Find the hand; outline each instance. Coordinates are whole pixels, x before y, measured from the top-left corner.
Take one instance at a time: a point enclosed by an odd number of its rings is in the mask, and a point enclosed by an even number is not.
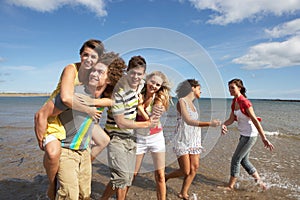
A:
[[[213,127],[220,126],[221,125],[221,121],[216,119],[215,119],[211,121],[211,125],[209,125]]]
[[[42,140],[38,139],[38,144],[40,149],[43,151],[45,150],[43,144],[43,140],[41,139]]]
[[[228,130],[226,125],[222,124],[221,127],[222,128],[221,133],[223,135],[227,134]]]
[[[264,147],[267,148],[271,149],[270,150],[271,152],[274,148],[274,147],[272,143],[267,139],[266,138],[262,138],[263,144],[264,142]]]
[[[144,95],[140,94],[138,96],[138,104],[141,105],[144,103],[143,96]]]
[[[151,117],[149,121],[150,123],[149,124],[149,128],[153,128],[157,126],[158,126],[159,122],[159,118],[155,117]]]
[[[39,134],[40,133],[35,130],[35,132],[38,143],[39,148],[43,151],[44,151],[43,142],[43,137],[44,139],[43,135]]]
[[[165,111],[163,106],[158,105],[154,105],[153,108],[152,112],[152,116],[155,116],[156,118],[160,118],[164,111]]]
[[[74,95],[77,101],[78,101],[83,105],[90,106],[94,106],[94,99],[86,95],[78,93],[75,93]]]
[[[97,110],[95,107],[89,107],[87,113],[93,120],[98,122],[98,121],[102,116],[102,111]]]

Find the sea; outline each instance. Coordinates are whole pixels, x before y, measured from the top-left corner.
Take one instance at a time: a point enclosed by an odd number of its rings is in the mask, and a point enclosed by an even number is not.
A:
[[[275,146],[275,150],[271,153],[264,149],[262,142],[258,140],[256,145],[261,147],[252,154],[251,159],[256,160],[260,167],[262,175],[269,187],[276,188],[280,188],[286,190],[288,198],[300,199],[300,101],[254,99],[250,99],[252,103],[256,115],[262,118],[262,126],[268,138]],[[33,121],[34,113],[41,107],[48,97],[0,97],[0,148],[2,156],[1,161],[1,166],[5,166],[5,162],[9,161],[12,162],[10,156],[3,156],[4,147],[11,143],[18,144],[16,141],[23,137],[28,139],[29,143],[35,143],[33,149],[27,149],[25,144],[21,145],[24,151],[38,151],[37,143],[34,135],[34,125]],[[208,121],[212,119],[226,120],[230,113],[230,109],[231,99],[219,99],[201,98],[195,102],[201,121]],[[217,148],[226,148],[223,138],[228,136],[221,136],[219,128],[202,128],[202,138],[203,146],[205,150],[200,158],[205,162],[221,162],[218,164],[225,164],[230,165],[230,154],[222,161],[208,160],[212,159],[210,155]],[[174,97],[172,103],[169,109],[162,118],[167,149],[166,165],[172,163],[176,158],[172,151],[172,141],[176,124],[176,113],[175,106],[177,101]],[[229,137],[235,138],[229,149],[232,151],[236,144],[239,136],[236,124],[229,126]],[[2,172],[1,179],[7,179],[9,173],[4,170],[15,170],[5,168]],[[99,125],[103,126],[105,122],[105,112]],[[151,170],[146,165],[143,165],[141,171]],[[218,168],[214,173],[219,173]],[[99,159],[105,163],[105,159]],[[245,179],[247,175],[242,175]]]

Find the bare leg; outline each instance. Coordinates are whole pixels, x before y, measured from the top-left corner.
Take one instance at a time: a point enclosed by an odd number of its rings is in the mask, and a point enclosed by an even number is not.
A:
[[[188,195],[187,193],[185,194],[182,193],[185,182],[186,177],[190,174],[190,158],[188,154],[186,154],[181,156],[177,159],[178,161],[178,162],[180,169],[174,171],[170,173],[165,176],[166,181],[171,178],[175,178],[179,177],[184,176],[184,180],[181,191],[178,195],[179,198],[184,199],[188,199]]]
[[[56,180],[55,178],[59,168],[59,160],[61,152],[61,144],[59,140],[55,140],[53,141],[52,141],[45,146],[44,162],[44,166],[48,177],[49,183],[47,194],[50,199],[53,200],[55,199],[56,191]]]
[[[109,136],[108,136],[102,128],[97,124],[98,125],[95,125],[92,131],[92,137],[96,145],[92,147],[91,154],[91,160],[93,161],[97,156],[97,155],[101,153],[105,147],[109,144],[110,140]]]
[[[106,186],[106,187],[100,199],[101,200],[108,200],[114,193],[115,195],[115,192],[117,191],[113,190],[111,183],[109,182]]]
[[[181,193],[183,197],[184,198],[188,198],[189,195],[188,194],[189,189],[192,182],[193,181],[199,167],[199,159],[200,155],[199,154],[195,154],[191,155],[191,154],[189,155],[190,161],[190,173],[186,176],[184,177],[184,181],[182,186]]]
[[[158,153],[153,152],[152,155],[153,162],[155,167],[155,179],[156,183],[157,199],[160,200],[165,200],[166,198],[166,191],[165,172],[165,152],[156,152]]]
[[[237,177],[235,177],[231,176],[228,184],[228,188],[229,190],[233,190],[236,182],[237,181]]]
[[[133,181],[139,171],[142,163],[143,157],[144,159],[144,154],[138,154],[140,155],[136,155],[136,163],[135,167],[134,176]]]
[[[117,200],[125,200],[126,198],[126,194],[128,190],[128,187],[124,187],[126,188],[117,188],[116,191],[117,196]]]
[[[166,183],[169,179],[181,177],[185,175],[185,174],[189,174],[189,162],[190,164],[189,159],[189,158],[188,154],[184,155],[183,155],[178,158],[177,159],[178,163],[180,168],[170,173],[165,175],[165,177]],[[188,167],[186,166],[187,165],[188,165]],[[185,164],[183,163],[187,163]]]
[[[59,140],[55,140],[50,142],[44,147],[43,146],[43,139],[46,133],[48,125],[48,120],[47,122],[48,117],[57,115],[62,112],[61,110],[57,109],[54,105],[52,101],[48,101],[48,102],[44,104],[40,110],[35,114],[34,122],[35,126],[35,132],[38,142],[40,149],[45,150],[44,158],[43,163],[45,169],[49,180],[49,184],[47,194],[50,199],[55,199],[56,189],[56,182],[55,178],[59,167],[59,161],[61,150],[61,144]]]

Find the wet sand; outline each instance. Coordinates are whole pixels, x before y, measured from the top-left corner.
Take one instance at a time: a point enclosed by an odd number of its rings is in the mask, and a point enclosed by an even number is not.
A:
[[[190,189],[190,197],[194,192],[198,197],[198,199],[256,199],[264,200],[275,199],[299,199],[299,176],[300,178],[299,140],[288,137],[271,136],[270,139],[276,147],[275,151],[271,153],[262,147],[263,145],[259,138],[251,154],[251,159],[263,178],[265,178],[270,187],[268,191],[262,191],[246,174],[242,168],[241,176],[243,180],[239,181],[239,188],[232,192],[219,189],[216,186],[225,184],[229,177],[230,159],[238,139],[238,134],[231,134],[220,138],[214,149],[204,158],[200,162],[200,167],[196,177]],[[23,130],[28,133],[32,132],[32,135],[24,134],[15,135],[11,137],[13,131],[1,131],[0,145],[1,155],[1,159],[0,166],[1,170],[0,181],[0,195],[1,199],[25,200],[36,199],[47,199],[45,195],[47,184],[47,178],[42,163],[43,152],[38,149],[36,140],[31,129]],[[155,182],[153,172],[139,174],[129,191],[128,199],[156,199]],[[99,199],[109,179],[109,169],[97,159],[93,164],[92,195],[92,199]],[[172,179],[167,182],[167,199],[178,199],[176,195],[181,189],[182,179]],[[176,160],[172,165],[166,167],[166,171],[170,172],[178,167]],[[281,177],[276,181],[276,173]],[[287,144],[294,148],[287,148]],[[289,160],[296,160],[291,163]],[[293,185],[297,187],[292,189]]]

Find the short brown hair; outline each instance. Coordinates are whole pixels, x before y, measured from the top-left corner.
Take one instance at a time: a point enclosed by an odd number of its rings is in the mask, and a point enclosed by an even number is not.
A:
[[[132,69],[138,67],[143,67],[144,69],[144,73],[146,70],[146,63],[145,59],[141,56],[140,55],[138,56],[133,56],[129,61],[127,71],[131,70]]]

